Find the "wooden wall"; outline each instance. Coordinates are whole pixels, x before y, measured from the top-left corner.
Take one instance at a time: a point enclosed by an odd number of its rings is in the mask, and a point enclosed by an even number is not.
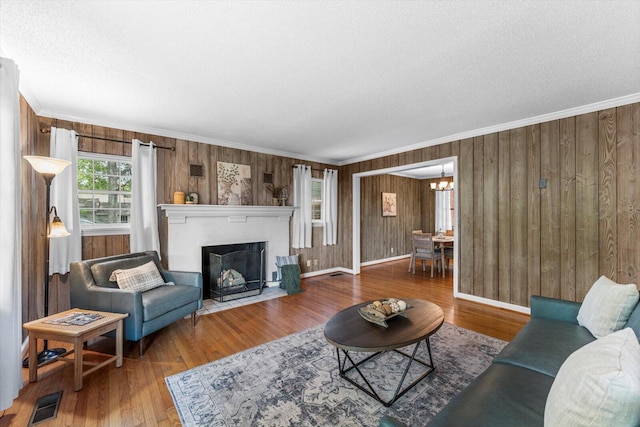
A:
[[[272,205],[272,195],[263,184],[263,172],[272,172],[274,186],[292,186],[293,175],[292,170],[293,165],[303,163],[313,167],[313,177],[322,177],[322,170],[330,165],[189,141],[144,134],[68,121],[36,116],[25,100],[21,98],[21,145],[22,155],[33,154],[48,156],[50,134],[41,133],[39,129],[48,129],[53,126],[77,131],[81,135],[127,141],[137,138],[144,142],[152,141],[160,146],[174,149],[157,149],[158,175],[157,197],[158,203],[172,203],[174,191],[198,192],[200,204],[217,204],[216,161],[222,161],[251,165],[253,205]],[[45,190],[44,181],[24,160],[22,172],[23,214],[23,260],[36,260],[32,263],[23,262],[23,318],[25,322],[43,316],[44,244],[45,211]],[[302,272],[307,272],[328,269],[340,264],[340,259],[335,256],[337,246],[322,246],[322,228],[313,228],[313,248],[291,250],[290,254],[296,253],[300,255]],[[86,259],[101,257],[129,252],[129,235],[109,235],[105,236],[82,236],[82,257]],[[93,138],[79,138],[79,151],[131,156],[131,144],[106,141]],[[51,277],[50,314],[69,308],[69,289],[66,276],[55,275]],[[159,227],[163,263],[167,266],[167,223],[163,213],[158,209]],[[189,178],[189,163],[204,165],[204,178]],[[306,260],[313,260],[308,268]],[[292,205],[291,196],[286,204]]]
[[[361,216],[360,220],[361,232],[361,262],[374,261],[411,253],[411,230],[422,229],[422,205],[421,190],[422,184],[420,180],[391,175],[375,175],[361,178]],[[382,199],[381,194],[384,192],[396,194],[397,216],[382,217]]]
[[[460,291],[482,297],[527,306],[530,295],[543,295],[581,301],[594,280],[603,274],[622,283],[637,283],[640,260],[639,230],[640,188],[638,184],[640,151],[640,103],[619,107],[406,152],[339,167],[339,218],[338,245],[322,247],[322,228],[314,228],[313,248],[289,251],[300,255],[303,272],[352,266],[352,175],[357,173],[454,156],[458,158],[458,181],[456,185],[460,207],[460,229],[456,232],[460,249]],[[137,138],[176,150],[158,150],[158,203],[171,202],[174,191],[198,192],[201,204],[215,202],[217,195],[215,172],[216,160],[247,164],[252,166],[254,205],[270,204],[270,196],[262,184],[262,172],[272,172],[276,186],[292,184],[292,165],[304,162],[319,170],[327,166],[282,157],[53,119],[37,117],[25,101],[21,100],[21,145],[23,154],[47,155],[49,135],[40,134],[39,128],[54,126],[75,130],[82,134],[128,140]],[[44,208],[44,182],[24,161],[22,173],[23,216],[23,260],[43,260]],[[43,267],[37,261],[23,263],[23,317],[26,321],[42,316],[42,297]],[[83,256],[90,258],[128,251],[128,238],[124,236],[100,236],[83,239]],[[54,276],[51,283],[51,313],[68,307],[68,289],[63,278]],[[86,139],[80,142],[81,150],[128,155],[129,145]],[[429,231],[433,220],[425,214],[431,210],[424,182],[422,188],[422,223],[417,227]],[[204,164],[206,178],[188,178],[189,162]],[[160,214],[160,240],[166,244],[166,223]],[[402,229],[396,237],[385,237],[400,248]],[[547,179],[547,188],[539,189],[540,178]],[[366,259],[391,255],[367,253]],[[306,266],[306,260],[318,260],[317,265]],[[363,230],[362,235],[376,235],[371,231]]]
[[[354,173],[368,171],[452,156],[458,156],[458,181],[456,185],[460,207],[460,230],[456,233],[460,247],[460,291],[482,297],[527,306],[530,295],[541,295],[581,301],[591,285],[601,274],[622,283],[637,283],[640,264],[640,229],[640,187],[637,183],[640,169],[640,103],[619,107],[453,142],[349,165],[342,168],[341,211],[346,214],[340,226],[350,227],[350,183]],[[547,179],[546,188],[539,188],[539,179]],[[350,254],[345,253],[345,265],[351,265]]]

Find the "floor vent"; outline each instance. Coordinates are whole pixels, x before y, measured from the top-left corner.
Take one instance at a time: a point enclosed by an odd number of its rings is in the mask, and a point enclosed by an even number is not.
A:
[[[28,426],[32,426],[44,421],[56,418],[62,394],[62,390],[48,395],[42,396],[38,399],[37,403]]]
[[[334,277],[336,276],[340,276],[344,274],[345,273],[338,272],[330,274],[330,276]]]

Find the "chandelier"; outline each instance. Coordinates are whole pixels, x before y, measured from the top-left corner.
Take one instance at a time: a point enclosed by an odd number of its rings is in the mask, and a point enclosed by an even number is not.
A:
[[[442,166],[441,181],[438,183],[432,182],[430,185],[431,190],[436,191],[450,191],[454,189],[454,185],[453,181],[447,181],[445,178],[444,163]]]

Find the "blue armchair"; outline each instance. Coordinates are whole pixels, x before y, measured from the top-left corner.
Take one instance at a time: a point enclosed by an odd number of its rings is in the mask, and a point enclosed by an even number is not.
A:
[[[196,312],[202,305],[202,274],[198,272],[184,272],[164,270],[155,251],[151,251],[100,258],[72,263],[70,267],[70,294],[72,307],[103,311],[129,314],[124,323],[124,339],[139,342],[140,355],[144,354],[144,337],[190,314],[195,327]],[[115,282],[108,280],[115,269],[130,269],[153,261],[166,282],[172,282],[176,285],[165,285],[143,292],[120,289]]]

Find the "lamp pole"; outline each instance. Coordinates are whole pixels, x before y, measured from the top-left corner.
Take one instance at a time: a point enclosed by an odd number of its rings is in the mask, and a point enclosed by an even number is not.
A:
[[[25,156],[25,158],[34,168],[38,172],[42,175],[45,181],[46,189],[45,240],[44,284],[44,317],[49,316],[49,271],[50,263],[49,259],[50,251],[51,226],[50,221],[51,212],[56,208],[50,206],[50,188],[54,177],[71,163],[65,160],[47,157],[33,156]],[[38,365],[51,361],[67,351],[61,348],[48,349],[48,340],[44,340],[44,348],[42,352],[38,353]],[[67,236],[70,234],[65,230],[55,237]],[[28,367],[29,362],[28,357],[23,360],[23,366]]]
[[[51,211],[50,200],[50,189],[52,181],[56,174],[44,173],[42,175],[45,180],[46,190],[46,207],[47,207],[45,219],[45,245],[44,290],[44,315],[46,318],[49,314],[49,279],[50,259],[49,261],[50,253],[50,243],[49,239],[50,231],[50,217]],[[45,339],[45,352],[47,348],[47,342]]]

